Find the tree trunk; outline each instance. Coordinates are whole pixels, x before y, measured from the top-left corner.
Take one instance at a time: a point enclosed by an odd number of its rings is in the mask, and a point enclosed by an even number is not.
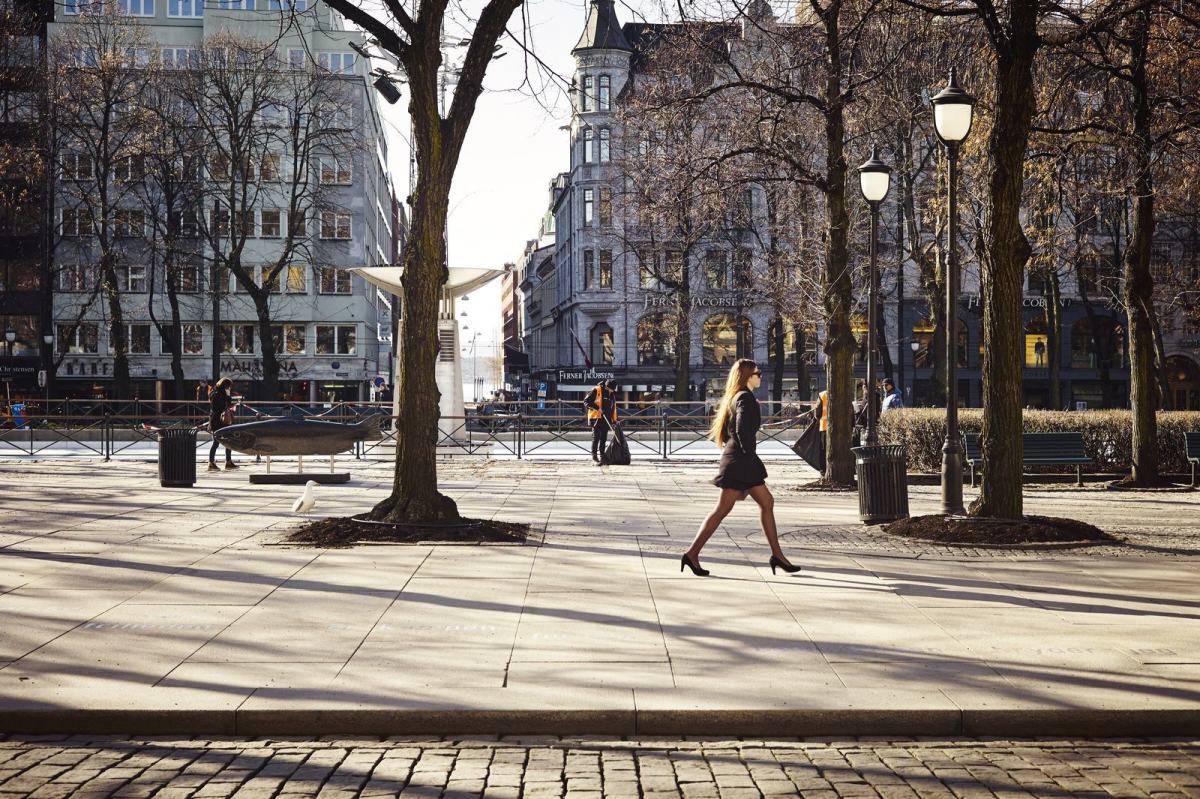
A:
[[[786,359],[784,349],[786,340],[784,322],[783,317],[777,317],[771,328],[771,334],[774,340],[774,351],[776,356],[772,365],[773,373],[771,397],[777,409],[781,407],[782,403]]]
[[[275,341],[272,330],[272,321],[270,313],[270,293],[264,289],[252,294],[258,322],[262,368],[262,375],[259,387],[260,399],[270,401],[279,400],[279,365]]]
[[[119,278],[112,254],[105,252],[101,257],[101,271],[108,308],[110,344],[113,355],[113,381],[110,399],[131,399],[132,395],[128,357],[128,342],[121,299],[121,292]]]
[[[1159,400],[1158,405],[1159,409],[1166,410],[1174,409],[1174,399],[1170,387],[1166,361],[1166,351],[1162,331],[1161,320],[1156,311],[1153,322],[1153,329],[1156,363],[1155,373],[1158,383]],[[1177,409],[1184,410],[1185,406]]]
[[[675,384],[674,399],[681,402],[689,400],[690,396],[690,315],[688,307],[688,294],[676,294],[677,306],[675,317],[676,325],[676,347]]]
[[[980,494],[969,510],[974,515],[1017,519],[1023,515],[1022,376],[1022,282],[1031,250],[1020,221],[1024,164],[1035,103],[1033,64],[1038,46],[1037,26],[1040,3],[1036,0],[1013,0],[1009,4],[1010,36],[997,46],[995,117],[988,144],[991,167],[988,190],[989,212],[985,225],[986,256],[981,265],[983,305],[983,421],[980,441],[984,456]]]
[[[1049,381],[1048,405],[1051,410],[1060,410],[1063,406],[1062,394],[1060,380],[1062,357],[1061,347],[1062,337],[1061,307],[1060,303],[1061,289],[1057,270],[1052,266],[1046,270],[1049,293],[1045,298],[1044,316],[1047,330],[1047,361]]]
[[[824,119],[826,146],[826,222],[824,296],[826,331],[826,382],[829,400],[829,420],[826,443],[827,458],[825,480],[834,485],[851,485],[854,480],[854,459],[850,450],[853,425],[853,360],[857,345],[850,324],[853,290],[849,267],[848,240],[849,219],[846,204],[847,167],[844,150],[845,134],[844,99],[841,82],[840,0],[832,0],[821,14],[825,39],[825,108]]]
[[[1154,339],[1154,319],[1153,280],[1150,267],[1155,225],[1153,180],[1151,170],[1152,149],[1151,112],[1147,90],[1146,57],[1149,35],[1149,9],[1144,9],[1131,16],[1132,76],[1130,85],[1134,95],[1134,126],[1131,158],[1134,168],[1132,223],[1129,245],[1125,253],[1124,274],[1124,298],[1129,318],[1130,352],[1130,394],[1132,422],[1132,462],[1130,480],[1135,484],[1149,486],[1157,484],[1159,479],[1156,415],[1157,384]]]
[[[171,316],[171,328],[173,332],[170,337],[171,346],[170,350],[172,381],[172,400],[183,400],[187,399],[184,386],[185,377],[182,360],[182,331],[181,316],[179,300],[174,278],[168,275],[167,295]]]

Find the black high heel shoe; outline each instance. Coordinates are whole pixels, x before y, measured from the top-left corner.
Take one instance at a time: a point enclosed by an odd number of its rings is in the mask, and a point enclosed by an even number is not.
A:
[[[710,572],[691,561],[686,553],[681,556],[681,566],[680,571],[682,572],[685,566],[691,569],[692,573],[696,576],[705,577],[709,576]]]
[[[801,567],[790,564],[773,555],[769,559],[769,565],[772,570],[772,574],[775,575],[777,567],[785,571],[785,573],[796,573],[801,571]]]

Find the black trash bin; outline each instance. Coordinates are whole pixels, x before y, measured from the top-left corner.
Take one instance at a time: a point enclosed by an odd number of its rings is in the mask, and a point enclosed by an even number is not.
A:
[[[166,428],[158,432],[158,468],[160,483],[162,487],[192,487],[196,482],[196,432],[194,428]]]
[[[904,445],[875,445],[852,448],[855,457],[861,522],[871,524],[891,521],[909,517],[906,471],[906,454]]]

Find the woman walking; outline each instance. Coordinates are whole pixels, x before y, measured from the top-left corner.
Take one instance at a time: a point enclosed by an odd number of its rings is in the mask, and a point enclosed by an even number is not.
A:
[[[219,444],[215,435],[218,430],[226,426],[232,422],[232,380],[228,377],[221,377],[210,391],[209,396],[210,409],[209,422],[210,431],[213,435],[212,444],[210,449],[208,471],[219,471],[215,458]],[[225,447],[225,466],[226,470],[238,468],[233,461],[230,449]]]
[[[681,572],[686,565],[696,576],[707,576],[710,572],[700,567],[699,555],[703,547],[738,501],[750,496],[759,505],[761,524],[772,553],[768,563],[774,574],[778,568],[790,573],[800,572],[800,567],[792,565],[783,554],[779,544],[773,509],[773,497],[765,483],[767,472],[756,452],[756,434],[761,425],[761,415],[758,402],[752,392],[762,384],[762,374],[757,364],[750,359],[738,359],[733,365],[728,376],[724,393],[708,435],[723,449],[718,476],[711,482],[722,490],[717,504],[701,525],[691,546],[681,559]]]

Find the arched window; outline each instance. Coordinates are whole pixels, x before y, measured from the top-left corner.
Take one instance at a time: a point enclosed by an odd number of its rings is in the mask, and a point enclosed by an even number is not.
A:
[[[749,357],[753,352],[753,328],[748,318],[742,317],[738,321],[733,314],[722,313],[712,316],[705,323],[703,329],[703,363],[707,365],[715,365],[730,366],[738,357]]]
[[[593,326],[591,333],[591,358],[594,365],[611,365],[614,361],[614,339],[612,327],[605,323],[599,323]]]
[[[1177,410],[1200,410],[1200,365],[1190,358],[1182,355],[1173,355],[1166,359],[1167,378],[1170,386],[1172,397],[1172,409]]]
[[[1123,327],[1108,315],[1091,318],[1085,317],[1078,319],[1071,327],[1071,368],[1084,369],[1122,368],[1125,364],[1125,336]]]
[[[637,326],[638,360],[639,366],[668,366],[672,364],[674,348],[673,321],[668,315],[659,313],[646,315],[639,321]]]

